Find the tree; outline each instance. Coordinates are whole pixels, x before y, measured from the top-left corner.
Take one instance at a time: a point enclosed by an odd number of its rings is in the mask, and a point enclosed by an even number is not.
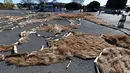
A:
[[[22,4],[27,3],[27,4],[31,3],[35,3],[35,0],[21,0],[21,2]]]
[[[107,8],[114,9],[124,9],[126,6],[127,0],[108,0],[106,6]]]
[[[14,5],[14,4],[8,2],[6,3],[2,4],[4,3],[0,3],[0,9],[13,9]]]
[[[4,3],[4,8],[7,9],[13,9],[14,5],[15,4],[9,3]]]
[[[61,9],[65,7],[65,3],[54,3],[53,7],[55,8],[59,8],[61,12],[63,10]]]
[[[74,2],[73,2],[66,4],[65,7],[67,10],[78,10],[83,6],[81,4]]]
[[[83,5],[84,4],[84,0],[72,0],[72,2],[75,2]]]
[[[17,7],[20,9],[22,9],[22,4],[21,3],[17,3]]]
[[[47,0],[35,0],[39,3],[43,3],[42,2],[44,3],[49,1]]]
[[[4,8],[4,4],[2,3],[0,3],[0,9],[3,9]]]
[[[86,7],[88,10],[89,11],[97,11],[100,7],[100,3],[97,1],[93,1],[89,3]]]
[[[35,4],[36,1],[34,0],[21,0],[22,6],[23,7],[27,7],[28,9],[32,9],[34,4]]]
[[[64,8],[65,7],[65,3],[56,3],[55,2],[54,7],[60,8]]]

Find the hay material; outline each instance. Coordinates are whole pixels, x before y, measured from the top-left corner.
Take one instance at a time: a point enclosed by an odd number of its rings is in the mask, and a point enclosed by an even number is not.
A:
[[[77,14],[59,14],[59,17],[71,19],[78,18],[82,18],[88,20],[97,24],[105,25],[108,26],[109,24],[102,19],[100,18],[98,18],[92,14],[86,13],[81,13]]]
[[[85,16],[94,16],[91,14],[85,13],[82,13],[78,14],[60,14],[57,16],[64,18],[68,18],[70,19],[75,18],[85,18]]]
[[[18,36],[22,37],[18,40],[19,43],[17,44],[23,44],[29,41],[29,39],[30,41],[29,36],[31,33],[30,32],[32,31],[25,31],[21,32],[22,33]]]
[[[0,19],[3,20],[9,21],[13,23],[15,23],[13,22],[18,23],[16,24],[20,27],[23,27],[27,25],[28,24],[33,24],[34,23],[47,21],[57,18],[59,18],[56,14],[52,13],[34,13],[32,14],[28,14],[24,16],[10,16],[6,15],[5,17],[4,15],[2,16],[1,14]]]
[[[0,51],[3,52],[9,51],[13,50],[14,46],[15,45],[0,45]]]
[[[15,64],[19,66],[23,66],[38,65],[46,65],[55,63],[60,62],[60,61],[65,59],[65,56],[60,55],[57,50],[53,50],[48,48],[49,49],[45,49],[41,51],[32,52],[32,53],[26,55],[18,54],[21,56],[16,56],[18,55],[14,56],[6,57],[6,62],[13,64]]]
[[[4,61],[5,60],[5,56],[2,54],[0,54],[0,61]]]
[[[44,30],[48,32],[50,32],[61,33],[63,31],[72,31],[72,29],[76,29],[79,28],[79,25],[64,25],[57,24],[53,25],[46,25],[39,27],[36,28],[36,30]]]
[[[18,41],[19,43],[17,44],[23,44],[29,41],[30,39],[27,37],[21,37]]]
[[[25,18],[25,16],[9,16],[5,15],[7,16],[0,16],[0,19],[6,19],[10,21],[17,21],[21,20]]]
[[[6,57],[6,61],[10,63],[11,63],[22,66],[36,65],[40,65],[51,64],[59,62],[66,59],[66,57],[75,56],[79,57],[83,59],[94,58],[99,55],[99,54],[104,48],[109,47],[115,47],[107,43],[101,38],[98,36],[86,34],[79,33],[75,33],[73,34],[69,35],[71,36],[61,38],[59,41],[53,41],[51,44],[52,47],[48,48],[45,48],[39,51],[34,51],[29,54],[22,56],[17,57],[15,56]]]
[[[108,48],[104,49],[102,53],[97,60],[96,64],[100,72],[101,73],[130,73],[130,50],[125,49],[121,48],[117,48],[119,47],[115,48]]]
[[[69,37],[60,39],[59,41],[55,41],[51,44],[54,46],[56,46],[60,49],[58,50],[62,52],[60,53],[67,53],[69,51],[73,54],[84,59],[90,58],[94,58],[98,55],[99,55],[100,52],[106,47],[115,47],[113,46],[112,46],[104,41],[103,39],[98,36],[94,35],[85,34],[79,33],[75,33],[77,34],[71,34]]]
[[[126,35],[116,35],[112,34],[114,35],[107,34],[102,37],[106,40],[104,41],[106,41],[111,44],[119,47],[129,48],[130,46],[130,37]]]

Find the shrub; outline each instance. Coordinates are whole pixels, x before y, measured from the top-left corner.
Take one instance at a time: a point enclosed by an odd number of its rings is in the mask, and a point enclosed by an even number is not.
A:
[[[14,5],[15,4],[8,3],[4,3],[4,8],[7,9],[13,9]]]
[[[78,10],[82,7],[81,4],[79,4],[75,2],[72,2],[67,4],[66,3],[65,8],[68,10]]]
[[[100,7],[100,3],[96,1],[94,1],[90,3],[86,6],[88,10],[93,11],[97,11]]]

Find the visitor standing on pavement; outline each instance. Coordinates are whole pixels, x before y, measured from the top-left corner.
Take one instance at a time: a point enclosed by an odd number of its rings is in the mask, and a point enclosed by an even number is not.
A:
[[[122,14],[121,18],[118,22],[117,28],[118,27],[119,28],[124,28],[124,24],[126,20],[126,15]]]
[[[124,28],[124,24],[126,21],[126,19],[128,15],[128,11],[127,11],[123,12],[123,13],[120,20],[119,21],[117,27],[120,28]]]

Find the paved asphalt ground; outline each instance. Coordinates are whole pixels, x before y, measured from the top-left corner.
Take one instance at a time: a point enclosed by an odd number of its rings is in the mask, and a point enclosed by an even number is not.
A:
[[[104,19],[105,21],[113,25],[117,25],[119,20],[120,20],[121,16],[122,15],[115,15],[103,13],[102,12],[99,16],[96,12],[97,17]],[[127,16],[125,24],[125,28],[126,27],[130,28],[130,16]]]
[[[117,25],[119,20],[120,20],[121,16],[122,15],[115,15],[103,13],[102,12],[99,16],[98,13],[93,13],[91,13],[96,15],[94,16],[96,16],[103,19],[104,20],[108,23],[115,26]],[[118,29],[121,30],[123,32],[124,32],[130,35],[130,16],[127,16],[126,21],[124,25],[124,29]]]
[[[112,29],[104,26],[98,25],[94,23],[84,20],[82,20],[81,23],[81,25],[79,29],[81,32],[85,32],[91,34],[107,34],[105,33],[112,34],[123,34],[123,33],[117,30]]]
[[[68,64],[68,61],[65,61],[60,63],[44,66],[37,66],[21,67],[16,67],[18,66],[12,65],[8,66],[5,62],[0,62],[0,73],[43,73],[51,71],[51,73],[96,73],[93,61],[94,61],[94,59],[88,60],[84,60],[74,57],[71,59],[73,60],[69,68],[67,69],[65,69],[67,64]],[[109,28],[99,25],[93,23],[85,20],[81,20],[81,25],[79,29],[75,31],[77,31],[86,32],[90,34],[100,34],[104,33],[117,34],[123,34],[123,33],[117,30],[116,30]],[[5,33],[9,35],[3,35],[4,33],[5,32],[0,32],[0,38],[3,39],[3,40],[0,40],[0,44],[5,43],[9,44],[8,43],[7,41],[10,41],[11,43],[16,40],[6,40],[5,42],[4,39],[8,39],[10,37],[4,37],[4,36],[8,36],[12,37],[14,36],[18,38],[16,35],[21,31],[25,29],[26,31],[28,29],[28,26],[26,30],[26,27],[21,29],[16,29],[12,31],[6,32]],[[9,14],[16,15],[13,13],[17,13],[15,14],[17,15],[24,13],[21,11],[3,10],[1,11],[0,9],[0,14]],[[39,45],[40,44],[41,46],[41,41],[36,43],[33,41],[37,41],[41,39],[39,38],[37,39],[32,40],[32,43],[28,44],[30,45],[35,43],[35,44]],[[23,48],[27,48],[29,47],[25,45],[24,47],[24,44],[22,48],[22,46],[20,47],[21,49]],[[29,28],[31,28],[34,26],[29,26]],[[26,51],[26,49],[21,50],[24,51]],[[32,35],[33,36],[32,38],[36,36]],[[9,32],[10,34],[8,34]],[[37,47],[39,47],[38,45]],[[36,48],[35,50],[37,50]],[[15,31],[16,30],[18,31]],[[43,43],[44,45],[44,42]]]
[[[20,16],[26,14],[24,13],[29,13],[31,11],[29,10],[0,10],[0,15],[7,15],[16,16]]]

